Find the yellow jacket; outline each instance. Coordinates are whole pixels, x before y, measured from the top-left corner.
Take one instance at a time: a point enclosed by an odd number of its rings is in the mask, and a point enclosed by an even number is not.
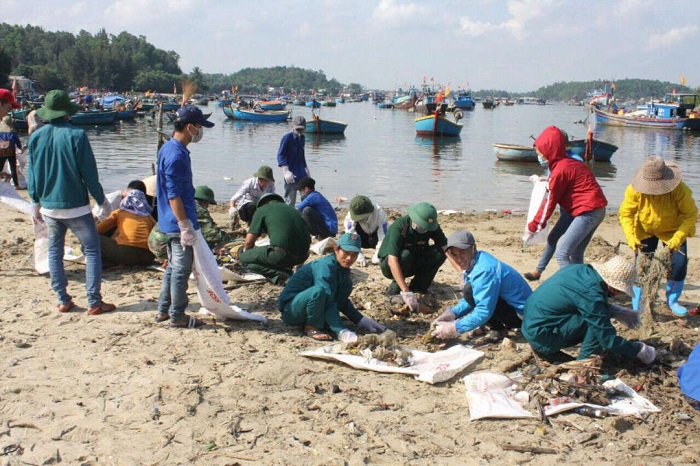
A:
[[[653,236],[657,237],[671,249],[676,250],[685,242],[687,238],[695,235],[698,212],[691,189],[682,181],[674,190],[669,193],[661,195],[648,195],[637,193],[630,184],[626,189],[623,201],[619,209],[619,219],[629,246],[633,249],[643,240]]]

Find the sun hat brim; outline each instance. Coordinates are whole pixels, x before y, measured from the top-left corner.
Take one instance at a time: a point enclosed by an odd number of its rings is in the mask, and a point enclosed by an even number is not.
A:
[[[674,190],[679,185],[682,180],[682,175],[680,169],[676,164],[664,164],[663,172],[655,179],[650,179],[645,176],[645,165],[639,168],[631,183],[633,189],[639,193],[649,195],[661,195],[666,194]]]
[[[44,106],[36,110],[38,116],[44,120],[52,120],[63,117],[67,116],[71,116],[78,112],[81,108],[79,105],[71,102],[67,109],[55,110],[50,109]]]

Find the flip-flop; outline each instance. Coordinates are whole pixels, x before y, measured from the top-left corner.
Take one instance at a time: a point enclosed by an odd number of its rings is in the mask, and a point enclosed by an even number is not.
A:
[[[92,316],[99,315],[110,312],[116,309],[116,305],[108,303],[101,301],[99,305],[93,307],[88,310],[88,315]]]
[[[541,276],[541,274],[539,275],[535,275],[534,273],[528,272],[523,275],[528,281],[536,281],[540,280]]]
[[[185,318],[179,321],[169,323],[169,328],[197,328],[205,325],[204,321],[193,316],[185,316]]]
[[[323,331],[313,327],[308,326],[304,330],[304,335],[312,338],[318,341],[332,341],[333,337],[327,333]]]
[[[69,303],[65,304],[59,303],[57,306],[59,312],[64,313],[69,312],[75,305],[72,299]]]
[[[163,314],[157,313],[154,317],[154,322],[157,323],[161,323],[166,321],[170,319],[170,318],[169,314]]]

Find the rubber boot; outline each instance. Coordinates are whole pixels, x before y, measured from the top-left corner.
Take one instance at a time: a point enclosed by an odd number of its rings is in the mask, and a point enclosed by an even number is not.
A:
[[[642,288],[638,286],[633,286],[632,288],[633,292],[632,299],[632,309],[636,311],[640,311],[640,305],[642,294]]]
[[[668,306],[676,317],[685,317],[688,313],[687,309],[678,303],[678,299],[679,299],[683,289],[684,285],[684,281],[671,281],[669,280],[666,287],[667,301]]]

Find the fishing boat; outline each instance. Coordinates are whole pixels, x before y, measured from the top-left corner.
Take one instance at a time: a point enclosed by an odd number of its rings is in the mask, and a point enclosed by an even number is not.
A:
[[[286,102],[279,100],[272,100],[268,101],[261,101],[257,102],[257,106],[264,110],[275,111],[284,110],[286,106]]]
[[[693,94],[668,94],[663,102],[655,101],[650,102],[643,108],[628,112],[611,108],[606,110],[595,106],[590,107],[596,118],[596,123],[601,125],[661,129],[684,130],[700,130],[700,114],[692,110],[700,104],[700,96]]]
[[[227,117],[235,120],[256,122],[260,123],[279,122],[284,122],[289,116],[290,111],[266,111],[241,109],[231,106],[223,107],[223,112]]]
[[[470,91],[458,91],[457,95],[454,100],[453,105],[456,109],[457,108],[470,111],[475,109],[475,102],[472,98]]]
[[[530,146],[510,144],[495,143],[493,144],[494,153],[498,160],[517,162],[537,162],[537,156],[534,147]]]
[[[292,105],[295,106],[304,106],[306,105],[306,101],[302,99],[298,98],[297,98],[292,101]]]
[[[321,102],[321,105],[327,107],[336,107],[337,104],[336,104],[335,100],[325,100]]]
[[[509,144],[495,143],[492,144],[496,158],[501,161],[520,162],[538,162],[536,151],[533,146]],[[619,147],[601,140],[592,139],[591,150],[591,154],[594,160],[598,162],[610,162],[612,156]],[[567,154],[581,159],[585,158],[587,139],[569,141],[566,146]]]
[[[117,110],[116,113],[116,119],[119,120],[133,120],[136,116],[136,110],[132,109],[123,109],[121,110]]]
[[[314,115],[311,120],[306,121],[306,133],[319,134],[343,134],[347,126],[347,123],[336,121],[321,119],[317,116]]]
[[[436,112],[431,115],[429,115],[415,119],[414,122],[417,135],[424,137],[451,136],[459,136],[463,126],[455,122]]]
[[[314,99],[313,100],[305,102],[305,106],[307,107],[314,108],[320,108],[321,105],[320,102]]]
[[[384,109],[392,109],[394,108],[394,104],[392,102],[385,101],[377,103],[377,108]]]
[[[487,98],[482,101],[482,105],[484,109],[492,109],[496,107],[497,106],[497,102],[492,98]]]
[[[71,123],[78,125],[108,125],[115,124],[117,112],[115,111],[107,111],[93,110],[91,111],[78,112],[71,116],[70,119]]]
[[[336,104],[341,103],[339,104],[343,104],[345,103],[345,99],[342,97],[340,97],[335,99]]]

